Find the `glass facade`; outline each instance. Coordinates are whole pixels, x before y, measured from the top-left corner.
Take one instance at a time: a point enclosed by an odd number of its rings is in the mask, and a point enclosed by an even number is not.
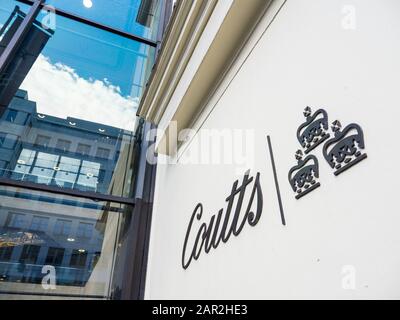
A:
[[[114,203],[101,202],[67,196],[58,195],[18,188],[0,186],[0,291],[12,294],[46,294],[50,296],[66,296],[104,298],[109,297],[109,290],[114,261],[114,257],[120,216],[131,210],[130,206]]]
[[[71,117],[126,129],[133,130],[136,119],[136,111],[141,94],[154,61],[155,48],[151,46],[78,22],[60,16],[56,16],[51,12],[41,11],[36,22],[38,28],[54,31],[42,50],[38,55],[32,67],[28,70],[24,69],[22,74],[18,69],[19,74],[24,80],[20,88],[29,92],[29,96],[37,103],[37,112],[63,118]],[[5,24],[16,5],[20,6],[22,11],[29,12],[29,7],[13,0],[5,0],[0,2],[0,25]],[[63,100],[63,107],[57,107]],[[72,1],[62,1],[68,4]]]
[[[54,6],[58,8],[78,15],[105,25],[149,39],[156,40],[158,27],[160,19],[162,0],[155,1],[151,0],[138,1],[126,0],[81,0],[77,1],[65,0],[47,0],[46,4]]]
[[[26,91],[19,90],[7,109],[0,118],[0,159],[3,163],[0,167],[0,177],[75,190],[87,191],[124,197],[129,197],[132,191],[131,180],[133,162],[134,158],[132,156],[135,139],[133,132],[126,130],[97,123],[70,117],[60,118],[37,112],[37,103],[29,100]]]
[[[15,297],[111,298],[113,273],[118,259],[119,240],[128,228],[125,223],[132,220],[140,127],[136,112],[140,98],[154,62],[163,1],[151,0],[89,0],[81,1],[47,0],[46,4],[81,18],[73,19],[61,14],[57,15],[49,8],[40,11],[20,42],[15,46],[15,34],[26,21],[32,6],[15,0],[1,0],[0,5],[0,57],[12,46],[16,48],[9,62],[0,67],[0,299]],[[96,28],[95,24],[104,24],[107,28]],[[123,36],[127,32],[135,37]]]

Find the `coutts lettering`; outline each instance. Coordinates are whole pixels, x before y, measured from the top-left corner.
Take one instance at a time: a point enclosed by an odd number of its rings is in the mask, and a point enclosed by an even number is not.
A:
[[[203,248],[206,253],[209,253],[212,248],[216,249],[222,240],[225,244],[232,235],[238,236],[247,222],[250,226],[254,227],[258,222],[261,216],[263,207],[263,197],[260,182],[260,173],[257,173],[256,177],[249,177],[249,169],[244,176],[241,184],[238,188],[239,181],[234,181],[230,194],[226,199],[227,207],[224,215],[224,209],[220,209],[218,214],[212,216],[208,224],[204,222],[197,228],[197,233],[191,251],[188,252],[188,242],[195,224],[195,220],[201,221],[203,213],[203,206],[200,202],[195,208],[190,219],[185,238],[182,255],[182,267],[187,270],[193,258],[196,261],[199,257]],[[244,215],[240,213],[244,211],[243,203],[248,187],[254,181],[253,186]],[[256,212],[250,211],[256,198]],[[237,201],[234,209],[234,204],[237,197]],[[187,259],[187,253],[189,256]],[[222,226],[220,227],[222,221]]]
[[[310,107],[305,107],[304,114],[306,121],[297,129],[297,139],[303,149],[296,152],[297,164],[290,169],[288,176],[291,187],[296,194],[294,198],[299,199],[322,185],[319,181],[319,159],[314,155],[309,153],[323,143],[323,156],[337,176],[367,158],[367,154],[363,151],[365,147],[363,130],[359,125],[354,123],[350,124],[343,129],[341,123],[337,120],[332,123],[331,131],[335,134],[332,138],[329,131],[328,114],[325,110],[320,109],[313,113]],[[255,177],[250,177],[248,169],[240,185],[238,179],[233,183],[230,195],[226,199],[226,209],[222,208],[206,222],[202,221],[203,211],[203,203],[198,203],[191,216],[184,240],[181,263],[183,268],[187,269],[192,261],[198,259],[202,251],[209,253],[211,249],[216,249],[221,242],[226,243],[232,236],[238,236],[246,225],[255,226],[261,217],[263,206],[263,198],[259,172]],[[268,145],[281,217],[282,224],[286,225],[270,136],[267,136]],[[308,155],[303,158],[303,152]],[[251,211],[254,206],[255,212]],[[247,202],[247,207],[243,202]]]

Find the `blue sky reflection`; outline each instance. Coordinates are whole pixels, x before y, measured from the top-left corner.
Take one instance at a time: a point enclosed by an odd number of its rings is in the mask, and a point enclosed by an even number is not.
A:
[[[37,107],[39,112],[65,118],[69,116],[122,128],[133,130],[135,115],[141,91],[147,77],[148,65],[152,63],[153,49],[146,45],[61,17],[57,16],[55,26],[55,34],[49,41],[22,85],[22,89],[27,90],[30,99],[37,102]],[[2,0],[0,6],[0,25],[4,22],[17,3],[25,13],[29,8],[16,1],[8,0]],[[54,0],[47,3],[64,2],[76,7],[78,1],[58,1]],[[117,0],[121,4],[130,2],[134,3],[139,1],[133,1]],[[40,22],[45,16],[43,12],[38,18]],[[107,6],[97,9],[101,13]],[[68,5],[64,4],[63,9],[68,10]],[[105,1],[92,0],[98,3]]]

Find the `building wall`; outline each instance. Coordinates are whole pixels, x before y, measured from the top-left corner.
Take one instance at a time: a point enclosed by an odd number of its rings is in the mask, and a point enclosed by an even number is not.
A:
[[[397,253],[400,243],[397,191],[397,160],[399,156],[397,136],[397,121],[400,117],[398,83],[400,46],[398,40],[400,31],[399,4],[396,0],[375,1],[369,0],[339,1],[299,0],[295,1],[274,1],[194,125],[198,133],[179,148],[175,163],[162,163],[167,157],[160,155],[158,164],[146,292],[147,299],[340,298],[400,298],[399,277],[400,258]],[[336,177],[322,155],[322,145],[312,152],[319,160],[321,187],[297,201],[288,181],[288,170],[296,164],[295,151],[302,148],[296,138],[296,130],[304,120],[302,112],[307,105],[315,111],[322,107],[328,112],[330,124],[337,119],[345,126],[351,123],[358,123],[363,129],[368,158]],[[257,226],[245,225],[241,233],[206,254],[203,249],[199,258],[184,271],[181,264],[182,249],[190,218],[197,204],[202,202],[204,210],[200,221],[194,220],[190,243],[203,222],[209,224],[210,218],[227,205],[226,201],[235,180],[241,181],[247,168],[254,178],[258,172],[263,195],[263,212]],[[221,154],[219,149],[206,153],[217,137],[207,138],[212,129],[217,130],[249,130],[250,141],[241,154],[245,156],[243,163],[202,164],[190,163],[198,155],[211,156]],[[271,138],[286,221],[286,227],[282,224],[267,139],[268,134]],[[241,148],[243,135],[233,139],[234,148]],[[250,191],[246,192],[244,203],[248,203]]]

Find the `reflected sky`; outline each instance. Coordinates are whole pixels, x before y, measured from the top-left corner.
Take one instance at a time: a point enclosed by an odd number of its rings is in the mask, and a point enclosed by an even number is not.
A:
[[[38,112],[64,118],[73,117],[117,127],[132,130],[136,119],[135,115],[141,93],[153,61],[154,49],[147,45],[58,16],[55,21],[55,34],[47,44],[20,88],[28,91],[29,99],[37,102]],[[111,12],[110,3],[134,10],[119,10],[127,15],[131,14],[136,15],[140,1],[116,0],[118,1],[92,0],[93,4],[92,8],[88,9],[78,0],[66,1],[54,0],[46,2],[58,6],[63,9],[73,11],[80,14],[80,10],[93,10],[93,14],[105,19],[102,23],[107,23],[107,19],[124,22],[111,14],[104,14],[107,10]],[[0,25],[4,23],[15,6],[19,5],[23,11],[27,12],[29,7],[13,0],[0,0]],[[146,28],[133,24],[131,31],[144,32]],[[38,21],[45,21],[47,12],[42,12],[38,17]]]
[[[150,28],[142,25],[136,22],[136,18],[140,7],[141,0],[61,0],[47,0],[46,4],[52,5],[56,7],[94,21],[144,37],[150,39],[154,39],[156,32],[153,32],[154,28]],[[157,9],[154,9],[149,12],[157,14]],[[159,3],[161,0],[155,2]]]
[[[55,34],[50,38],[20,87],[28,91],[29,101],[22,91],[10,104],[0,120],[0,170],[6,178],[83,192],[87,191],[108,194],[118,197],[130,197],[133,191],[135,150],[133,133],[105,126],[101,124],[133,131],[136,120],[136,112],[140,96],[152,65],[155,50],[149,46],[61,17],[56,17],[54,26]],[[2,285],[7,284],[8,291],[21,290],[38,291],[42,293],[42,265],[54,265],[57,272],[57,293],[107,295],[112,267],[116,236],[119,223],[119,213],[133,210],[124,205],[106,203],[67,196],[56,196],[42,192],[25,189],[21,192],[12,188],[2,187],[0,191],[0,235],[2,264],[0,274]],[[105,24],[146,37],[151,30],[134,22],[140,1],[130,0],[86,0],[86,8],[79,0],[57,1],[48,0],[47,2]],[[30,7],[13,0],[0,0],[0,26],[6,21],[17,4],[26,14]],[[46,11],[37,16],[40,23],[46,18]],[[36,240],[28,245],[22,241],[27,238]],[[16,228],[23,239],[14,236]],[[37,51],[31,55],[37,56]]]

